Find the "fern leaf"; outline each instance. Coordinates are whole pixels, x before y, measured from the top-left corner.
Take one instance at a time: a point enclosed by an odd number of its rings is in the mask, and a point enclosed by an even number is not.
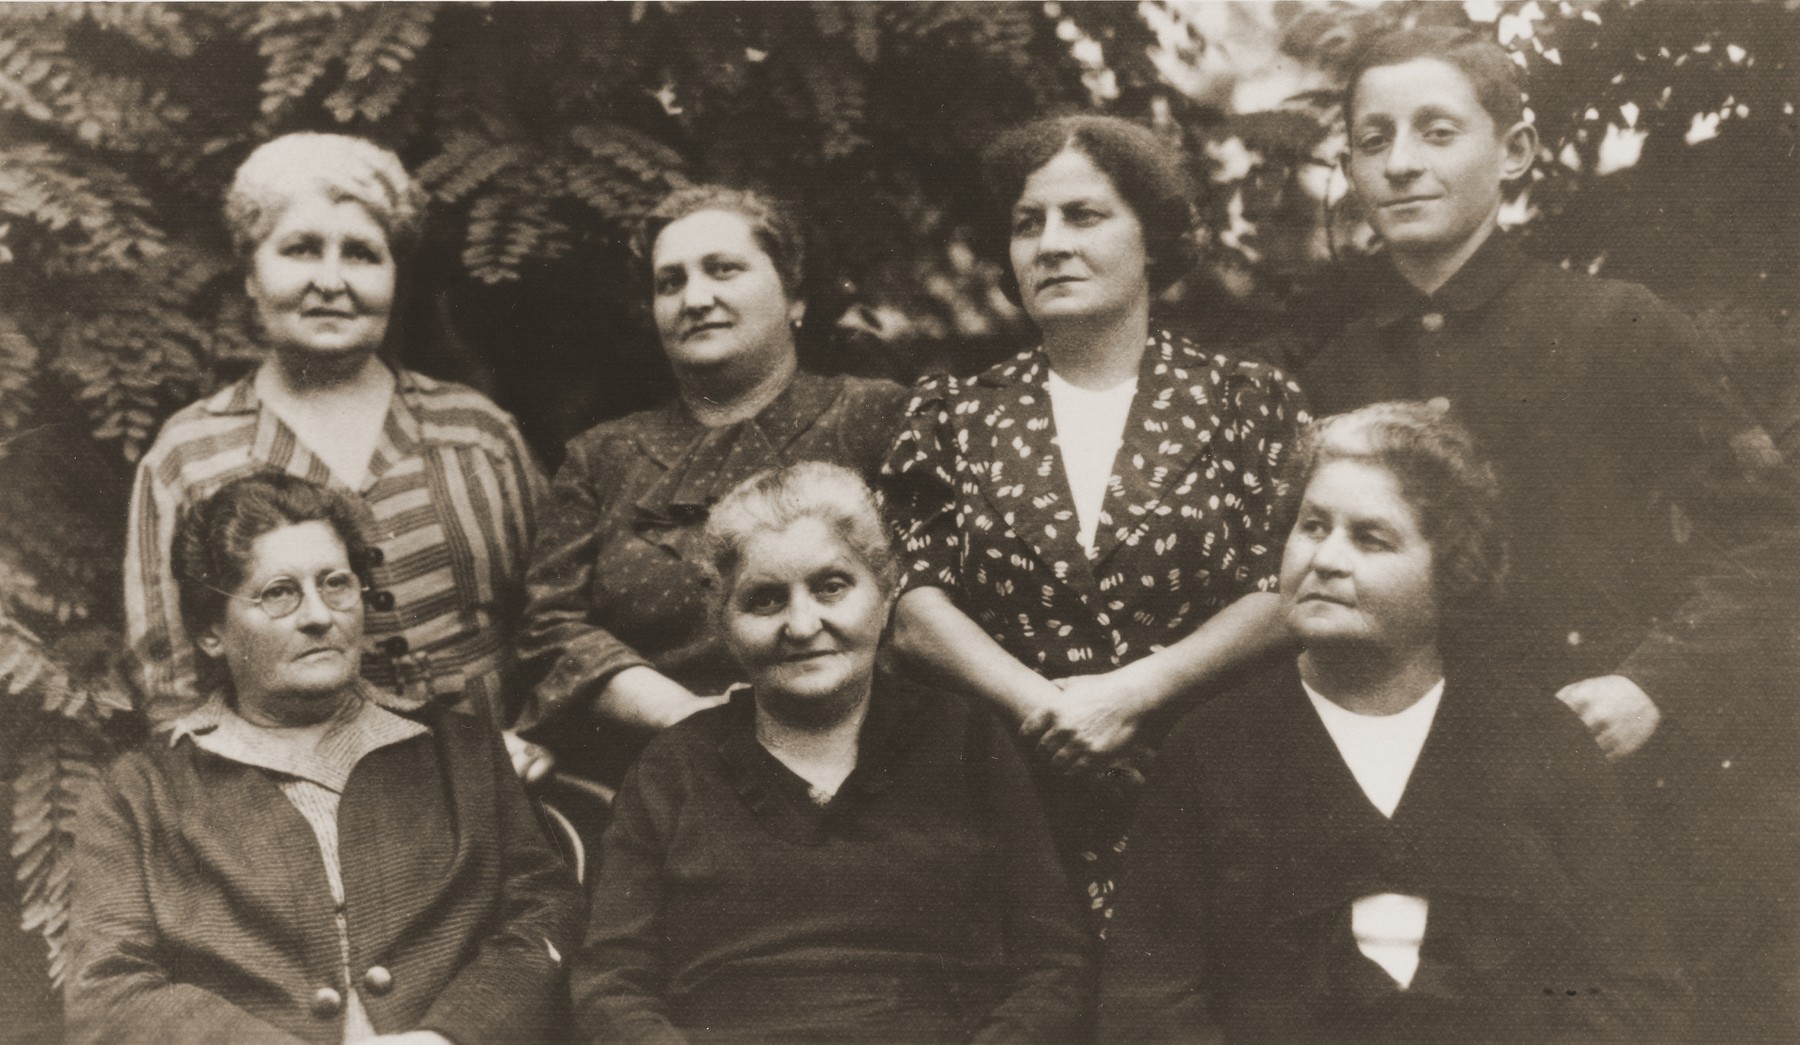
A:
[[[53,58],[43,54],[46,44],[31,39],[8,35],[0,37],[0,111],[9,110],[19,112],[31,119],[46,122],[54,121],[55,113],[47,103],[38,97],[37,89],[56,72]]]
[[[161,255],[167,248],[164,234],[149,222],[150,204],[143,192],[124,174],[111,167],[65,154],[39,143],[0,150],[0,213],[40,227],[50,256],[43,260],[48,274],[87,273],[133,269],[144,261]]]
[[[29,416],[34,382],[40,356],[40,351],[9,314],[0,313],[0,437],[10,435],[20,430]]]
[[[261,110],[265,117],[274,117],[311,90],[322,77],[333,58],[341,56],[354,39],[356,26],[346,19],[344,5],[335,3],[273,3],[260,6],[248,32],[268,66],[260,88],[262,96]]]
[[[418,55],[430,42],[432,24],[438,12],[436,3],[391,4],[377,4],[371,11],[371,23],[359,32],[345,57],[345,83],[326,98],[325,106],[341,124],[359,116],[377,121],[390,113],[414,81],[408,70]]]
[[[166,3],[55,3],[42,5],[45,11],[73,21],[87,21],[101,28],[125,36],[144,49],[182,57],[190,57],[196,49],[196,39],[186,26],[179,10]]]
[[[199,362],[202,348],[208,341],[207,332],[194,320],[173,308],[143,308],[85,316],[71,323],[64,331],[55,368],[74,383],[76,397],[94,424],[94,438],[119,445],[125,460],[135,462],[151,441],[164,416],[199,396],[207,377]]]
[[[463,262],[472,275],[488,284],[520,280],[520,267],[528,261],[550,261],[567,253],[572,241],[571,229],[551,215],[549,200],[551,195],[537,179],[503,180],[493,192],[478,199],[472,207]]]
[[[475,134],[463,134],[452,139],[441,153],[425,164],[418,171],[419,179],[439,201],[446,203],[457,202],[480,188],[493,178],[522,160],[525,153],[516,145],[509,142],[495,143]]]
[[[96,731],[57,717],[30,723],[30,742],[18,756],[19,771],[11,783],[12,809],[12,855],[19,887],[22,928],[42,934],[48,946],[51,984],[60,988],[66,973],[67,955],[65,948],[71,874],[77,812],[85,796],[96,786],[107,753],[105,743]]]

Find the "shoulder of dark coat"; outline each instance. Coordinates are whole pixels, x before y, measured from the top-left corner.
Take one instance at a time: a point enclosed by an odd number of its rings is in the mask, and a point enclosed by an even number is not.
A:
[[[1290,660],[1247,676],[1231,688],[1186,713],[1169,732],[1158,752],[1157,772],[1168,766],[1203,768],[1256,751],[1277,738],[1274,723],[1280,716],[1282,702],[1292,700],[1302,692],[1297,669]]]
[[[909,392],[905,386],[885,379],[841,375],[826,379],[838,385],[840,389],[840,400],[850,409],[860,414],[864,411],[882,411],[890,415],[896,413],[903,402],[908,398]]]
[[[635,443],[638,436],[654,420],[658,420],[669,408],[664,404],[602,422],[576,435],[565,443],[566,459],[582,456],[606,460],[619,453],[636,454]]]
[[[1565,270],[1553,264],[1535,259],[1527,262],[1503,295],[1521,320],[1582,328],[1609,327],[1622,332],[1640,324],[1686,324],[1687,316],[1641,284]]]

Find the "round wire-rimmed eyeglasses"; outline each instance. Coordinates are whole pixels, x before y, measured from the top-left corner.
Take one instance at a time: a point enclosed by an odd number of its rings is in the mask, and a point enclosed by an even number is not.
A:
[[[269,581],[256,596],[237,595],[209,585],[204,586],[229,598],[256,604],[272,620],[282,619],[298,611],[304,599],[305,591],[301,580],[286,576],[279,576]],[[366,588],[356,574],[348,570],[323,570],[314,577],[312,583],[320,598],[328,608],[340,612],[350,611],[362,600]]]

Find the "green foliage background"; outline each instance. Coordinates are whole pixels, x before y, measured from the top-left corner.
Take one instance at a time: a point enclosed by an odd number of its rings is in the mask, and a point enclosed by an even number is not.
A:
[[[1795,2],[1513,2],[1493,4],[1263,4],[1202,16],[1178,3],[0,4],[0,772],[10,784],[11,861],[22,927],[46,942],[50,976],[60,978],[72,809],[105,757],[143,732],[121,657],[118,565],[131,467],[168,414],[254,365],[257,341],[217,209],[231,171],[255,144],[288,130],[341,128],[395,147],[433,195],[427,243],[407,272],[400,355],[405,364],[481,386],[517,415],[548,460],[573,432],[664,395],[668,386],[629,275],[626,230],[669,187],[708,177],[766,182],[803,204],[813,226],[809,363],[907,377],[928,365],[970,369],[1026,334],[1002,296],[973,169],[977,149],[999,128],[1048,111],[1094,108],[1148,120],[1184,142],[1203,190],[1205,265],[1164,303],[1172,321],[1206,340],[1239,340],[1267,328],[1317,269],[1319,228],[1355,222],[1299,191],[1299,172],[1330,156],[1337,114],[1326,84],[1359,38],[1398,21],[1484,19],[1533,73],[1531,106],[1545,142],[1525,230],[1539,253],[1643,281],[1704,315],[1775,442],[1800,460],[1795,321],[1800,14]],[[1243,55],[1273,55],[1319,75],[1265,113],[1236,112],[1230,86],[1260,73]],[[1636,165],[1601,176],[1602,142],[1628,102],[1645,139]],[[1717,134],[1690,146],[1689,131],[1709,113]]]

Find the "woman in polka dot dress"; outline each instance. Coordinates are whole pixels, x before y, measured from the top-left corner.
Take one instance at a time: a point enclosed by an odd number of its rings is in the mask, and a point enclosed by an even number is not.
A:
[[[907,572],[896,618],[896,646],[915,670],[981,697],[1018,723],[1062,849],[1102,931],[1143,758],[1180,712],[1219,687],[1222,677],[1282,643],[1274,593],[1280,551],[1281,465],[1307,415],[1299,389],[1277,369],[1212,354],[1150,326],[1149,303],[1193,264],[1193,214],[1181,158],[1150,131],[1115,118],[1080,116],[1035,122],[1001,137],[985,158],[990,191],[1010,212],[1010,252],[1016,297],[1042,333],[1041,345],[968,380],[934,375],[918,383],[882,477]]]

